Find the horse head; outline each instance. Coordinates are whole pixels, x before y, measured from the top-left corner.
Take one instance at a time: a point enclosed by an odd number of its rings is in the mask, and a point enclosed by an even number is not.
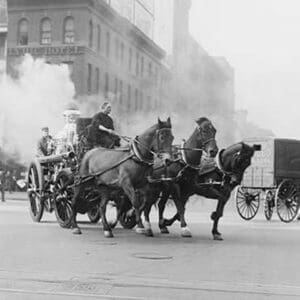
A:
[[[242,142],[240,142],[229,147],[221,151],[219,157],[219,165],[222,171],[226,174],[230,176],[230,184],[234,187],[239,184],[240,184],[243,179],[244,171],[250,166],[252,157],[256,151],[260,151],[261,147],[258,145],[251,146]]]
[[[158,122],[150,128],[145,132],[137,137],[136,140],[135,152],[140,153],[144,161],[149,161],[149,162],[153,161],[153,157],[154,153],[162,160],[166,163],[167,161],[171,159],[172,155],[172,143],[174,138],[172,132],[172,127],[170,118],[167,119],[167,121],[161,121],[158,117]]]
[[[217,157],[216,156],[218,152],[218,147],[215,138],[217,130],[216,130],[211,121],[207,118],[202,117],[197,120],[196,119],[197,126],[196,133],[197,143],[197,147],[201,149],[211,158]]]
[[[172,133],[172,126],[170,117],[165,121],[161,121],[159,117],[158,120],[158,128],[156,131],[156,137],[153,141],[152,145],[152,149],[156,152],[158,157],[165,162],[170,161],[172,157],[172,145],[174,138],[173,134]]]

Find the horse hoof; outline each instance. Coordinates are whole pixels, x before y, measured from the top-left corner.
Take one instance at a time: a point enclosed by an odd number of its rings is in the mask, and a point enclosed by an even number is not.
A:
[[[162,227],[164,228],[160,228],[161,234],[169,234],[169,231],[167,227]]]
[[[152,229],[146,229],[145,232],[145,236],[149,237],[153,237],[154,235]]]
[[[72,232],[73,234],[78,235],[82,234],[81,230],[79,229],[81,228],[74,228]]]
[[[107,238],[113,238],[114,237],[112,231],[104,231],[104,236]]]
[[[137,227],[136,229],[136,233],[141,234],[145,234],[145,229],[143,228]]]
[[[182,230],[181,235],[183,237],[187,237],[188,238],[192,237],[192,235],[188,227],[183,227],[182,229],[181,227],[181,232]]]
[[[223,241],[222,235],[220,234],[214,234],[213,237],[214,240],[219,241]]]

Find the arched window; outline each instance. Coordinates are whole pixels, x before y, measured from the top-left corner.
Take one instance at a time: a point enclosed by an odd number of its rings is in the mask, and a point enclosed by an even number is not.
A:
[[[94,27],[93,29],[93,23],[91,20],[89,23],[89,47],[92,48],[93,48],[93,35],[94,35],[93,31]]]
[[[49,18],[45,18],[41,20],[40,39],[40,43],[44,45],[47,44],[51,44],[52,40],[51,33],[51,20]]]
[[[72,17],[66,17],[64,21],[64,43],[69,44],[73,44],[75,40],[74,20]]]
[[[101,50],[101,29],[100,25],[97,25],[97,51],[100,52]]]
[[[106,34],[106,57],[109,58],[110,56],[110,34],[108,31]]]
[[[19,21],[18,28],[18,45],[25,46],[23,45],[28,45],[28,20],[24,19],[22,19]]]

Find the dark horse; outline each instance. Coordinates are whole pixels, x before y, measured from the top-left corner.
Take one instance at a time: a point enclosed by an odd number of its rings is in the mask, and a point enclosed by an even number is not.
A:
[[[113,237],[111,228],[107,221],[105,214],[107,204],[110,198],[110,194],[118,190],[123,191],[130,201],[135,209],[137,225],[137,232],[142,233],[144,228],[141,219],[141,209],[142,203],[136,193],[136,189],[143,187],[146,183],[146,175],[152,168],[155,154],[152,150],[153,147],[157,148],[157,152],[166,160],[171,157],[173,137],[171,129],[171,121],[170,118],[165,122],[160,121],[133,140],[130,148],[125,150],[117,149],[96,148],[86,153],[81,163],[79,174],[81,181],[75,188],[75,192],[72,203],[72,207],[74,213],[72,223],[74,234],[80,234],[81,232],[76,221],[76,214],[80,211],[84,201],[84,195],[86,187],[91,185],[98,189],[101,219],[103,224],[104,235],[107,237]]]
[[[221,151],[216,159],[217,163],[217,167],[212,168],[203,173],[199,172],[193,181],[189,176],[183,176],[179,182],[181,194],[181,201],[185,204],[192,195],[199,195],[208,198],[218,200],[216,211],[211,214],[211,218],[213,222],[213,227],[212,232],[214,240],[223,240],[221,233],[218,230],[218,224],[219,220],[223,215],[224,208],[234,188],[242,182],[243,176],[246,169],[250,166],[252,157],[257,150],[260,150],[260,145],[250,146],[242,142],[233,145]],[[171,226],[176,220],[180,220],[180,216],[179,212],[172,218],[168,220],[163,220],[163,212],[169,195],[165,195],[161,200],[159,204],[159,210],[160,222],[162,233],[168,232],[166,226]]]
[[[145,202],[144,210],[146,233],[147,236],[153,236],[149,216],[152,205],[158,201],[160,194],[162,198],[171,195],[176,206],[181,224],[182,236],[185,237],[190,237],[191,233],[187,226],[184,215],[185,211],[185,203],[181,201],[179,178],[188,174],[192,177],[197,175],[203,152],[204,152],[210,157],[215,157],[219,151],[215,140],[216,130],[209,119],[205,118],[199,118],[196,122],[198,125],[186,142],[180,147],[181,153],[181,157],[170,162],[167,166],[157,163],[154,166],[152,175],[150,179],[150,183],[144,188]]]

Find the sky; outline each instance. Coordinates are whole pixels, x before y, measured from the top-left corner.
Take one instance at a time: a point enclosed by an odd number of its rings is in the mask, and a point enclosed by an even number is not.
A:
[[[211,55],[224,56],[235,69],[236,97],[236,109],[246,109],[249,114],[249,120],[265,128],[272,129],[275,134],[280,137],[300,138],[300,0],[192,0],[192,6],[190,18],[190,32],[196,39]]]

